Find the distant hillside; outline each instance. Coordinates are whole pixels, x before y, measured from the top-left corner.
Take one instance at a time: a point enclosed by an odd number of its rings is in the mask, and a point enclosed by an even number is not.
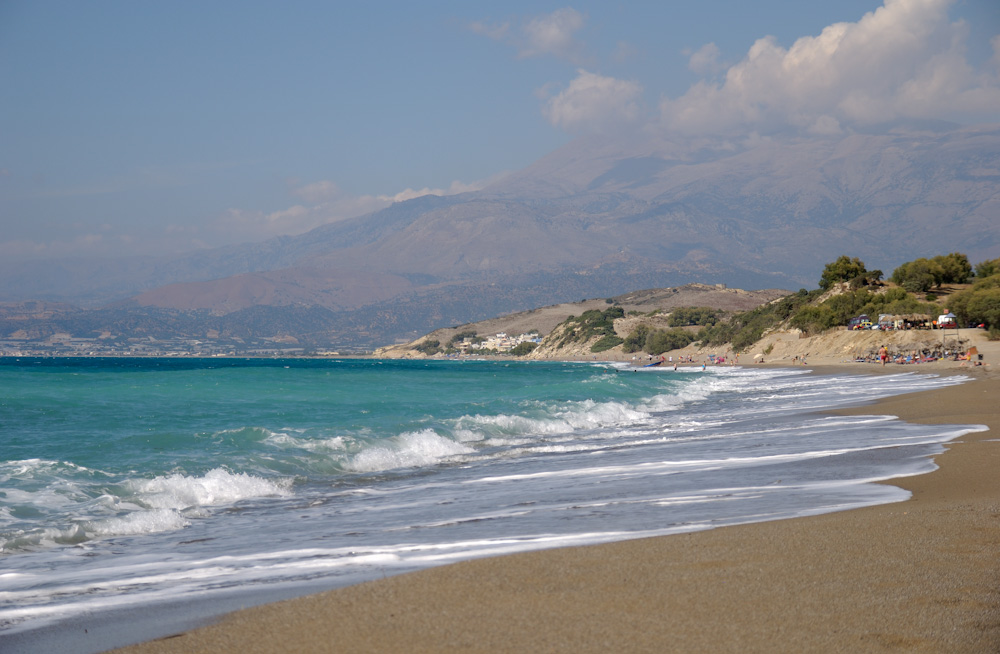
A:
[[[306,234],[168,258],[0,264],[0,301],[40,300],[83,303],[104,313],[65,315],[66,321],[118,329],[130,324],[130,313],[180,331],[200,331],[207,321],[222,321],[224,329],[266,338],[283,333],[305,343],[370,346],[411,339],[432,330],[547,305],[620,295],[636,288],[661,288],[696,282],[747,288],[797,288],[814,284],[824,264],[847,252],[886,272],[915,257],[960,250],[974,262],[995,257],[1000,247],[1000,126],[982,126],[931,131],[894,131],[814,139],[762,138],[753,143],[689,144],[658,140],[580,139],[482,191],[447,197],[424,196],[363,217],[324,226]],[[39,333],[51,328],[39,317],[30,327]]]
[[[589,311],[602,311],[611,306],[621,307],[625,312],[646,315],[674,310],[683,307],[708,307],[725,312],[745,311],[787,295],[788,291],[775,289],[750,291],[697,284],[690,284],[679,287],[643,290],[609,298],[553,305],[450,328],[439,329],[408,343],[380,348],[375,355],[387,358],[424,357],[418,348],[423,344],[433,340],[446,345],[459,334],[474,333],[485,338],[502,332],[512,335],[518,335],[534,331],[544,337],[571,316],[577,316]]]

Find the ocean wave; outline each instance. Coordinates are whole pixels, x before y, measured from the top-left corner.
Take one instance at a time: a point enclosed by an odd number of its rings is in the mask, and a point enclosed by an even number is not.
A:
[[[455,456],[474,453],[473,448],[438,434],[431,429],[405,433],[368,446],[349,458],[344,465],[348,471],[370,473],[394,469],[433,465]]]
[[[177,474],[110,482],[108,473],[100,473],[101,479],[93,479],[95,472],[69,463],[39,460],[27,460],[3,464],[6,490],[1,495],[4,510],[0,512],[0,552],[9,552],[55,545],[76,544],[96,538],[161,532],[183,528],[200,515],[199,508],[232,504],[245,499],[288,496],[291,492],[292,479],[271,480],[218,468],[199,476]]]
[[[291,479],[269,480],[243,473],[234,473],[222,468],[216,468],[199,477],[177,474],[155,477],[151,479],[130,479],[122,485],[130,494],[129,499],[149,508],[181,510],[195,507],[231,504],[244,499],[264,497],[286,496],[290,494]]]

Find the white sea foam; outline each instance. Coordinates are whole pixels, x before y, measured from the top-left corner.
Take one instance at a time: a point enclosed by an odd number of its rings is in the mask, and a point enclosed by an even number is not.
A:
[[[431,465],[455,456],[475,452],[471,447],[442,436],[430,429],[417,432],[409,432],[367,447],[349,459],[345,464],[346,469],[356,472],[375,472],[399,468]]]
[[[128,480],[123,485],[131,494],[134,501],[150,508],[180,510],[194,507],[230,504],[244,499],[264,497],[285,496],[290,494],[291,479],[269,480],[243,473],[234,473],[221,468],[216,468],[199,477],[176,474],[145,479]]]
[[[318,401],[299,424],[218,431],[220,424],[198,431],[215,435],[206,474],[164,474],[140,481],[132,471],[107,480],[101,472],[60,468],[59,462],[15,462],[20,477],[0,503],[0,520],[32,520],[10,510],[51,506],[62,528],[32,531],[34,542],[79,544],[24,554],[33,544],[14,546],[15,555],[0,557],[0,632],[21,620],[26,630],[37,620],[117,607],[149,607],[160,601],[200,602],[206,613],[219,609],[215,600],[253,589],[315,589],[358,582],[393,572],[483,555],[696,530],[722,525],[793,516],[903,499],[905,492],[885,484],[865,486],[865,482],[929,470],[940,443],[975,427],[909,425],[885,416],[822,417],[814,409],[943,384],[930,376],[832,378],[795,371],[720,367],[679,373],[650,369],[651,376],[588,371],[573,387],[575,400],[554,400],[552,391],[513,407],[498,384],[495,402],[481,402],[482,392],[465,406],[450,402],[396,413],[400,423],[343,421]],[[270,418],[265,413],[237,418],[227,424],[266,424]],[[291,480],[234,472],[262,470],[299,479],[292,494]],[[239,514],[214,508],[241,502]],[[394,470],[393,474],[342,475],[344,470],[366,473]],[[286,497],[290,500],[255,502],[258,497]],[[114,543],[85,541],[119,535]],[[0,481],[15,468],[0,466]]]
[[[188,526],[191,522],[185,518],[176,510],[162,508],[158,509],[137,511],[121,517],[108,518],[99,520],[87,521],[83,526],[86,531],[93,536],[105,537],[110,536],[145,534],[174,530]]]

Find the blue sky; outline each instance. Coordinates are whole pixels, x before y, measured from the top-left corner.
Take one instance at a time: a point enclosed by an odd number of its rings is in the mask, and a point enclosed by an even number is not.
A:
[[[168,2],[1,0],[0,5],[0,255],[8,259],[170,253],[302,232],[324,223],[366,213],[418,194],[468,191],[529,164],[581,134],[650,129],[683,138],[730,137],[791,129],[805,136],[843,133],[860,126],[907,118],[941,118],[965,123],[1000,122],[1000,6],[996,0],[809,1],[805,0],[666,2],[289,2]]]

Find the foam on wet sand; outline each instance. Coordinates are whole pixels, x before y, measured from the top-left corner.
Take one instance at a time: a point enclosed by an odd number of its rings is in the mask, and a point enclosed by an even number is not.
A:
[[[131,652],[275,652],[284,651],[419,652],[628,651],[673,652],[1000,652],[1000,430],[1000,377],[977,369],[974,382],[888,399],[876,405],[841,411],[856,414],[886,413],[914,422],[986,424],[991,431],[968,434],[949,444],[934,473],[892,481],[914,494],[909,501],[837,513],[594,546],[557,549],[459,563],[233,613],[214,625],[121,650]]]

